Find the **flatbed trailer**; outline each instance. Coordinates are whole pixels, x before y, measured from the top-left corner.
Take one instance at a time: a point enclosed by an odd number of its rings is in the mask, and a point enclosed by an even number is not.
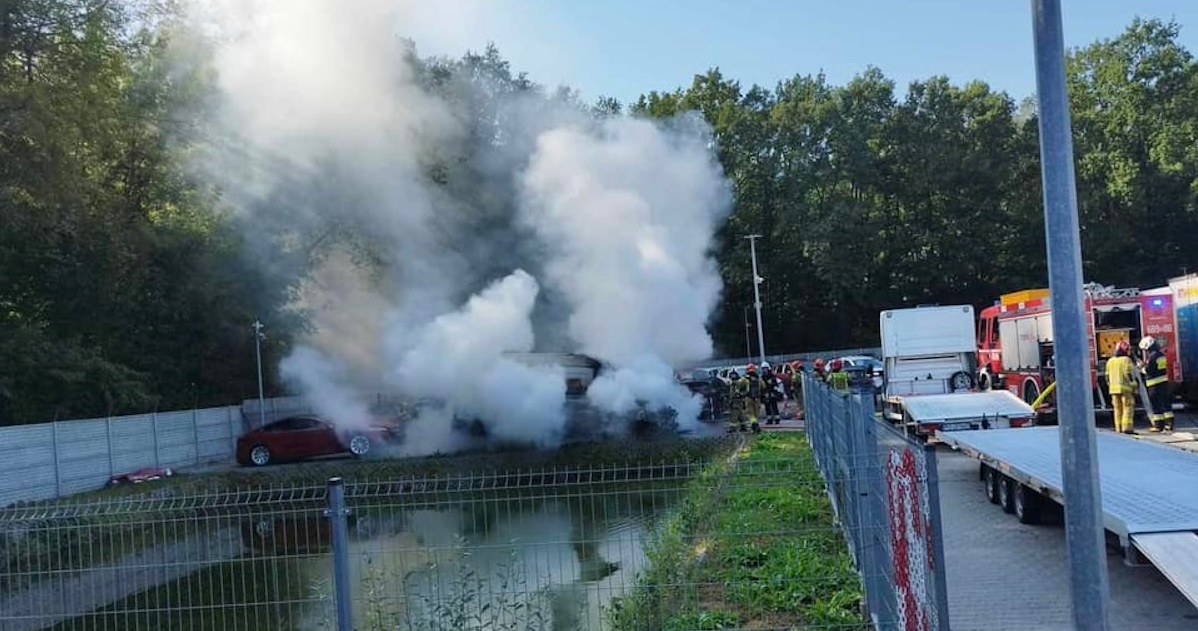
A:
[[[1198,454],[1102,430],[1098,432],[1097,441],[1104,528],[1118,538],[1130,565],[1149,561],[1197,607],[1198,603]],[[949,446],[981,461],[980,474],[987,497],[1024,523],[1037,523],[1045,502],[1051,501],[1064,506],[1058,427],[1036,427],[1005,430],[942,432],[937,437]]]

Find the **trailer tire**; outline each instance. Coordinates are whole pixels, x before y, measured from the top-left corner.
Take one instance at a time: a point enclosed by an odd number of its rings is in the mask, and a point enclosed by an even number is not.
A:
[[[982,474],[984,489],[987,499],[993,504],[999,504],[998,483],[999,485],[999,474],[993,468],[988,465],[983,464],[984,469]]]
[[[949,382],[949,386],[952,391],[963,390],[969,390],[973,388],[975,384],[974,376],[968,372],[964,371],[959,371],[950,376]]]
[[[1014,504],[1014,513],[1021,524],[1039,524],[1043,502],[1043,497],[1037,492],[1023,484],[1017,484],[1013,498]]]
[[[1016,489],[1019,485],[1012,479],[1004,475],[998,475],[998,502],[1003,511],[1012,515],[1015,511],[1015,502],[1014,498]]]

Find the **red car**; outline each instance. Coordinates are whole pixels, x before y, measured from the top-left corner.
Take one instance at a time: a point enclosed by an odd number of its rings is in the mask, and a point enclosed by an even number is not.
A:
[[[342,431],[327,421],[313,416],[296,416],[273,422],[240,437],[237,442],[236,459],[242,465],[264,466],[272,463],[348,453],[358,458],[368,454],[374,446],[397,438],[397,426],[380,423],[366,430]]]

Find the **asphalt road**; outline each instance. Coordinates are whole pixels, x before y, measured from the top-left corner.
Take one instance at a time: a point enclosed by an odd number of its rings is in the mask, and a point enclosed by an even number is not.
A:
[[[978,477],[978,461],[943,447],[938,452],[942,517],[950,608],[950,620],[953,630],[986,631],[1071,629],[1065,537],[1059,514],[1051,516],[1046,524],[1026,526],[987,501]],[[1110,613],[1112,629],[1172,631],[1198,629],[1198,610],[1152,566],[1129,567],[1118,548],[1108,548],[1107,562],[1111,589]],[[1198,428],[1194,415],[1184,415],[1176,421],[1176,429]]]

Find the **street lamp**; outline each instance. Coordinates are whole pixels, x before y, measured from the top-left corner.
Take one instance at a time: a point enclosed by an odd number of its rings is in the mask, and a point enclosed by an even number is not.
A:
[[[258,383],[260,427],[265,426],[265,418],[264,393],[261,351],[261,341],[266,338],[263,332],[264,325],[256,318],[252,326],[255,332],[255,342],[257,365],[257,375]]]
[[[765,352],[761,310],[762,305],[760,297],[760,283],[765,280],[758,275],[757,261],[755,247],[755,240],[762,237],[756,233],[743,237],[750,241],[752,265],[753,281],[755,302],[758,344],[758,349],[761,363],[765,363],[766,352]]]

